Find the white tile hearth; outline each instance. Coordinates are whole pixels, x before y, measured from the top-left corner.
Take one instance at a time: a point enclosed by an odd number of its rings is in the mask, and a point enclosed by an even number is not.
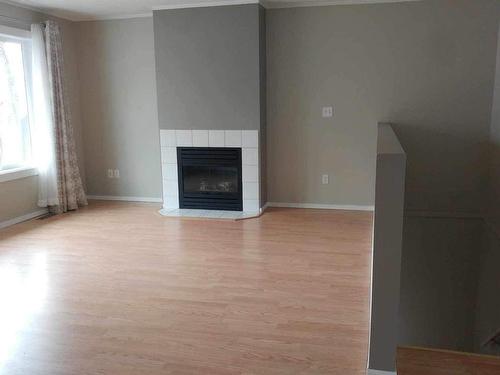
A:
[[[165,130],[160,133],[161,146],[164,147],[176,147],[175,130]]]
[[[245,165],[257,166],[258,164],[258,149],[256,148],[243,148],[242,151],[242,164]]]
[[[162,164],[162,175],[164,180],[172,180],[177,182],[178,180],[178,169],[176,164]]]
[[[209,130],[209,147],[225,147],[225,135],[224,131],[220,130]]]
[[[163,190],[163,209],[160,213],[166,216],[177,216],[230,218],[231,219],[242,217],[253,217],[259,214],[260,208],[260,185],[259,162],[259,136],[257,130],[170,130],[160,129]],[[243,212],[233,211],[221,211],[221,217],[218,211],[210,210],[191,210],[179,209],[178,175],[177,154],[177,147],[241,147],[242,152]]]
[[[170,210],[174,209],[178,209],[179,204],[178,201],[178,196],[172,196],[164,195],[163,200],[164,200],[163,205],[164,209],[168,209]]]
[[[163,182],[163,189],[164,195],[169,196],[177,196],[178,198],[178,184],[177,180],[168,180],[164,179]]]
[[[192,135],[192,131],[190,130],[175,130],[176,138],[176,145],[180,147],[192,147],[193,145]]]
[[[193,130],[192,132],[193,142],[193,146],[196,147],[208,147],[209,145],[208,130]]]
[[[243,199],[243,211],[246,212],[254,212],[259,211],[260,207],[260,205],[259,200]]]
[[[162,163],[166,163],[177,164],[177,152],[176,147],[162,147],[161,151],[161,155]]]
[[[243,130],[242,133],[242,147],[257,148],[259,147],[258,142],[258,133],[257,131],[249,130]]]
[[[260,199],[259,198],[259,191],[260,191],[258,182],[243,182],[243,199],[256,200]]]
[[[259,182],[258,166],[244,165],[243,164],[242,171],[242,179],[243,183],[248,182]]]
[[[241,147],[242,145],[242,131],[234,130],[226,130],[225,133],[225,147]]]
[[[187,209],[173,209],[165,208],[160,211],[160,215],[168,217],[182,217],[195,218],[218,219],[236,220],[254,218],[260,215],[259,211],[253,212],[224,211],[218,210],[209,210]]]

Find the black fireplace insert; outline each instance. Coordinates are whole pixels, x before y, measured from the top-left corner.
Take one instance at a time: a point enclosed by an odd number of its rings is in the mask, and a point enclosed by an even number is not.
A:
[[[179,194],[179,208],[242,211],[242,165],[240,148],[214,148],[192,147],[177,147]]]

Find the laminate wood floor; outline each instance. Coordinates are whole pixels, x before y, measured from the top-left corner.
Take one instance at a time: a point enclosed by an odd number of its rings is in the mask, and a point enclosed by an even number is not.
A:
[[[400,375],[419,375],[423,374],[428,375],[496,375],[500,374],[500,358],[497,356],[492,356],[470,353],[459,352],[432,348],[404,347],[399,347],[397,354],[397,373]]]
[[[372,228],[372,213],[361,212],[294,209],[270,209],[260,218],[241,221],[165,218],[156,213],[157,205],[92,201],[89,207],[77,212],[20,224],[0,231],[0,375],[117,374],[320,374],[365,375],[366,369],[369,323],[369,296]]]

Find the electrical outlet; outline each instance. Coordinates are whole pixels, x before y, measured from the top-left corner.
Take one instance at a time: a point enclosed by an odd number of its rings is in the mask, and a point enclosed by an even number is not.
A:
[[[108,178],[112,178],[114,177],[114,173],[112,169],[108,169],[107,172],[107,176]]]
[[[322,117],[324,118],[328,118],[333,116],[333,107],[329,106],[330,107],[323,107],[322,110]]]
[[[329,175],[325,174],[323,175],[322,176],[322,184],[329,184]]]
[[[114,173],[114,178],[120,178],[120,174],[119,169],[114,169],[113,175]]]

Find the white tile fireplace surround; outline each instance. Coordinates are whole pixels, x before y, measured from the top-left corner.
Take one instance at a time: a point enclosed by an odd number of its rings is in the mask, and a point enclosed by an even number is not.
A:
[[[259,136],[258,130],[168,130],[160,129],[163,194],[163,209],[159,212],[165,216],[182,216],[237,219],[258,215],[260,211]],[[178,173],[177,154],[177,147],[223,147],[242,148],[242,182],[243,212],[234,212],[228,211],[224,212],[204,210],[179,209]]]

